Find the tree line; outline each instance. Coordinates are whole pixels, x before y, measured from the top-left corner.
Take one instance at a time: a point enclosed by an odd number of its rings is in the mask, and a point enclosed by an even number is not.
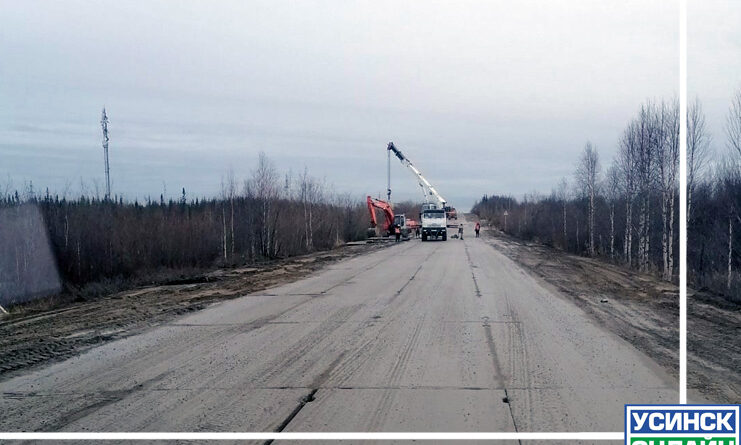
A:
[[[737,301],[741,299],[741,229],[741,154],[741,89],[733,97],[723,126],[724,134],[715,142],[708,130],[700,101],[696,99],[688,111],[687,159],[688,203],[687,209],[688,225],[688,281],[698,289],[708,289],[726,296]]]
[[[332,248],[345,242],[365,238],[368,224],[367,210],[363,201],[347,195],[333,193],[324,181],[310,175],[306,170],[300,175],[280,174],[270,159],[261,153],[257,165],[247,178],[239,180],[231,170],[221,181],[219,197],[189,200],[184,188],[179,199],[150,199],[129,201],[119,197],[108,199],[85,195],[72,199],[47,193],[40,196],[31,189],[22,192],[6,190],[0,194],[0,244],[5,252],[0,255],[0,299],[6,303],[31,298],[35,287],[28,283],[38,279],[38,260],[43,238],[47,236],[62,285],[73,292],[93,283],[125,282],[165,272],[180,272],[226,265],[243,264],[288,257]],[[35,213],[28,208],[38,209],[41,223],[33,222]]]
[[[587,142],[575,166],[573,179],[563,178],[549,195],[529,194],[518,200],[510,196],[485,196],[474,205],[473,212],[507,233],[523,239],[539,242],[576,254],[604,258],[645,273],[652,273],[668,281],[678,281],[679,160],[680,119],[678,101],[652,101],[645,102],[624,129],[617,143],[618,151],[606,170],[602,168],[597,147]],[[727,116],[725,154],[715,157],[711,155],[710,142],[701,103],[697,98],[688,106],[687,159],[688,209],[688,278],[691,285],[712,290],[734,298],[740,298],[738,266],[741,218],[741,91],[735,97]]]

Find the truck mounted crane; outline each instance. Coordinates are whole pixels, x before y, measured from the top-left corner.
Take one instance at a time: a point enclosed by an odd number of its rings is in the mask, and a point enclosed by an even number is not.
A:
[[[432,185],[400,150],[396,148],[392,141],[388,143],[387,150],[389,167],[388,180],[388,193],[389,199],[391,194],[390,179],[390,156],[392,151],[399,161],[413,173],[423,191],[425,202],[420,213],[421,229],[422,242],[430,239],[438,239],[447,240],[448,218],[457,218],[455,210],[446,205],[446,201],[437,191]],[[434,202],[430,202],[430,197],[432,197]]]
[[[446,205],[446,201],[405,155],[396,147],[392,141],[388,143],[387,150],[389,154],[388,195],[390,201],[391,190],[390,185],[390,154],[393,152],[396,157],[400,160],[402,164],[408,168],[416,177],[425,197],[426,208],[431,208],[430,204],[435,204],[438,209],[444,209],[448,219],[457,219],[457,213],[456,209]],[[430,203],[429,196],[432,196],[436,202]]]
[[[445,207],[446,201],[437,191],[432,185],[400,150],[396,148],[393,142],[388,142],[387,150],[389,153],[389,160],[391,151],[399,159],[402,164],[406,167],[414,174],[418,181],[420,186],[423,190],[425,197],[425,203],[429,203],[430,201],[429,197],[431,196],[435,199],[435,203],[438,207],[437,208],[442,209]],[[390,200],[391,189],[390,188],[390,178],[389,180],[388,196]]]

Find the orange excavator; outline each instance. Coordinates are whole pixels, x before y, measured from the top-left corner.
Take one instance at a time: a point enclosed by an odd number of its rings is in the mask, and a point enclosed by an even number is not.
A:
[[[379,199],[375,199],[367,195],[367,206],[369,211],[371,224],[368,230],[368,237],[377,236],[376,229],[378,224],[375,210],[378,209],[382,210],[384,215],[384,220],[382,228],[382,236],[389,236],[393,235],[394,227],[398,225],[404,238],[408,238],[410,233],[420,227],[419,223],[415,220],[407,218],[404,214],[394,214],[393,209],[390,203]]]

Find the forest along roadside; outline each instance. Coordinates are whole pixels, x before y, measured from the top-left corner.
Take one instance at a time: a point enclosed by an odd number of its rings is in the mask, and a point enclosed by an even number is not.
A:
[[[212,304],[301,279],[333,263],[384,248],[390,243],[346,245],[329,251],[324,251],[258,265],[219,269],[200,275],[171,281],[166,284],[141,287],[86,301],[78,301],[47,309],[41,304],[31,304],[0,318],[0,379],[1,381],[28,369],[71,357],[102,343],[136,334],[184,314],[203,309]]]
[[[573,255],[550,247],[513,238],[494,228],[484,228],[483,233],[485,240],[495,248],[570,299],[607,329],[615,333],[651,357],[674,376],[679,376],[679,299],[676,285],[601,260]],[[718,403],[740,403],[741,397],[741,306],[703,292],[688,289],[688,384],[690,400],[695,395]]]

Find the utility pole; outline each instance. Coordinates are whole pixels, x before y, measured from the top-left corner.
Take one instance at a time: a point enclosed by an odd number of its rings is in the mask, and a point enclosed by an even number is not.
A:
[[[390,158],[390,150],[387,150],[387,202],[390,202],[391,193],[390,174],[391,163]]]
[[[109,141],[108,132],[108,126],[109,120],[106,113],[105,107],[103,107],[102,114],[101,123],[103,135],[103,142],[102,142],[104,153],[105,174],[106,182],[106,192],[105,197],[106,201],[110,199],[110,181],[109,162],[108,145]]]

